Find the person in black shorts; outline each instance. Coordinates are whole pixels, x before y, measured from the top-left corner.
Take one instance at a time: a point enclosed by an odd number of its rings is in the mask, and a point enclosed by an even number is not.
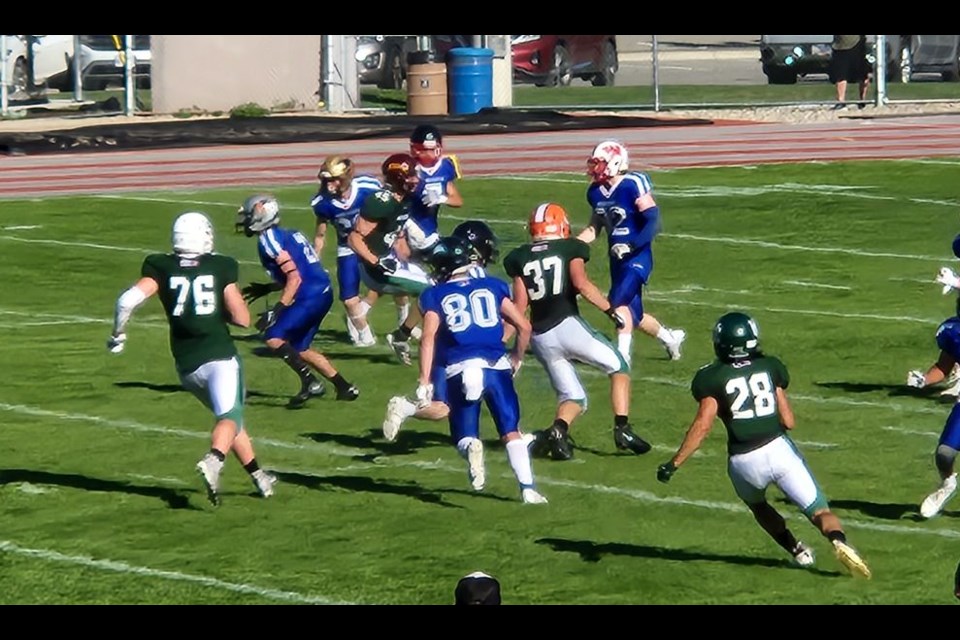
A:
[[[837,103],[833,108],[837,110],[846,108],[845,98],[848,83],[859,83],[859,98],[858,107],[862,109],[866,106],[867,95],[870,79],[871,69],[867,59],[866,35],[833,35],[832,49],[829,73],[831,82],[835,84]]]

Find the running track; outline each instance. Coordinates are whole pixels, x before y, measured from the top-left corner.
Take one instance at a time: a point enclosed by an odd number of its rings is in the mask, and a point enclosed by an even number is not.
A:
[[[946,115],[867,119],[850,119],[808,124],[761,123],[725,121],[707,125],[665,126],[582,131],[446,136],[445,147],[458,155],[466,176],[527,175],[542,173],[582,173],[586,157],[597,142],[609,138],[621,140],[631,151],[631,166],[648,170],[836,160],[960,157],[960,115]],[[313,184],[322,158],[332,153],[351,155],[361,172],[378,172],[380,162],[390,153],[407,150],[406,138],[386,138],[351,141],[204,147],[0,157],[0,199],[76,194],[163,190],[186,190],[233,186],[266,187],[284,184]]]

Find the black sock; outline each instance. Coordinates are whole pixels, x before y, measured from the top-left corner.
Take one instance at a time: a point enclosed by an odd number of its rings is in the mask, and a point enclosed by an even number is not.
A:
[[[300,379],[304,388],[315,380],[309,367],[299,354],[291,345],[285,343],[275,350],[287,365],[297,374]]]
[[[775,541],[788,552],[793,553],[797,546],[798,542],[790,530],[786,528],[774,537]]]
[[[846,538],[845,533],[841,530],[835,530],[827,533],[826,535],[827,539],[832,542],[837,541],[842,543],[846,543]]]
[[[405,324],[398,327],[395,333],[395,337],[399,337],[401,336],[405,339],[409,339],[412,333],[413,328],[408,328]]]
[[[260,469],[259,465],[255,457],[254,459],[242,467],[251,475]]]
[[[221,462],[224,462],[225,458],[225,454],[222,452],[214,448],[211,448],[210,453],[211,454],[215,457]]]
[[[569,424],[563,419],[558,418],[554,421],[552,426],[556,426],[563,434],[567,434],[569,429]]]
[[[350,382],[343,378],[341,374],[337,373],[334,377],[330,378],[331,383],[334,385],[338,392],[345,392],[352,386]]]
[[[615,415],[615,427],[619,428],[623,428],[628,426],[628,416],[622,415]]]

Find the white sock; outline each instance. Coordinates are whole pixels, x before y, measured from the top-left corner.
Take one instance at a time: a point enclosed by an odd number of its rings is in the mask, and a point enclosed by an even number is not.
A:
[[[359,306],[359,314],[361,317],[366,316],[371,308],[370,304],[365,300],[361,299]]]
[[[366,327],[359,331],[359,337],[360,341],[365,342],[369,342],[373,340],[373,336],[372,331],[368,324]]]
[[[398,324],[401,325],[403,324],[409,314],[410,306],[411,304],[407,303],[402,305],[397,305],[397,312]]]
[[[618,350],[621,354],[626,362],[629,364],[631,363],[632,339],[632,333],[618,333],[617,338],[617,346]]]
[[[534,486],[534,481],[529,451],[522,439],[515,439],[506,443],[506,449],[508,460],[520,485],[530,487]]]
[[[400,412],[404,419],[414,416],[417,410],[417,405],[404,397],[401,405]]]
[[[664,343],[672,343],[674,340],[670,329],[665,328],[662,325],[657,334],[657,338]]]
[[[477,438],[468,437],[463,438],[458,442],[456,446],[459,454],[462,458],[467,459],[468,449],[471,442]]]

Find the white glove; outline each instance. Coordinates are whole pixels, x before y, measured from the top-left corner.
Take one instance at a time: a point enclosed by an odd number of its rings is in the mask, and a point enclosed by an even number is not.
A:
[[[433,384],[419,384],[416,391],[417,408],[421,409],[424,408],[432,402],[434,390]]]
[[[907,386],[915,388],[924,388],[925,384],[925,377],[924,373],[918,370],[913,370],[908,373],[907,380]]]
[[[940,284],[944,285],[942,292],[945,295],[956,289],[960,289],[960,279],[950,268],[945,267],[941,268],[935,281]]]
[[[611,246],[610,250],[610,254],[617,259],[622,259],[631,253],[632,249],[631,245],[627,243],[618,243]]]
[[[124,349],[127,337],[125,333],[121,333],[115,336],[111,335],[106,344],[109,351],[114,354],[122,353]]]
[[[437,206],[446,203],[449,199],[447,195],[442,193],[438,193],[434,191],[424,191],[421,198],[422,203],[428,207]]]

